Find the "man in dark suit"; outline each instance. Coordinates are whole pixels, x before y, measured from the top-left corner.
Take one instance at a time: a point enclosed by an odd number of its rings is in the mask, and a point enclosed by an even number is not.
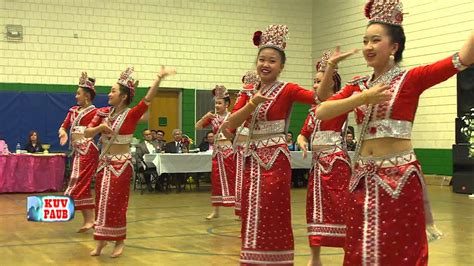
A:
[[[155,130],[155,137],[153,138],[153,142],[155,145],[155,146],[160,152],[165,150],[164,149],[166,144],[166,140],[164,138],[165,132],[161,130]],[[152,134],[153,136],[153,132],[152,130]]]
[[[206,136],[206,137],[203,142],[199,145],[199,148],[200,152],[208,151],[209,150],[213,150],[214,139],[214,135],[212,131],[209,131]]]
[[[202,152],[212,152],[214,148],[213,146],[214,144],[214,134],[212,131],[208,131],[210,132],[207,132],[206,136],[200,144],[199,147],[199,151]],[[200,180],[204,179],[205,178],[210,180],[210,172],[199,172],[201,173],[196,173],[195,178],[195,180],[198,190],[200,185]]]
[[[142,132],[142,133],[144,140],[144,141],[139,143],[136,147],[136,159],[140,168],[145,169],[149,167],[156,167],[151,163],[145,163],[144,160],[144,155],[147,154],[154,153],[156,152],[156,148],[152,141],[152,134],[150,130],[145,128]],[[146,182],[148,191],[152,192],[153,190],[151,180],[151,175],[146,173],[144,173],[144,177]],[[157,185],[155,185],[155,189],[157,189]]]
[[[174,129],[172,133],[173,135],[174,140],[170,142],[168,142],[165,146],[165,152],[168,153],[181,153],[182,151],[183,146],[182,141],[182,131],[178,129]]]
[[[165,146],[165,153],[182,153],[183,151],[182,135],[182,131],[179,129],[174,129],[172,133],[174,140],[170,142],[168,142]],[[178,194],[182,189],[182,185],[185,185],[185,182],[187,174],[185,173],[176,173],[172,175]]]

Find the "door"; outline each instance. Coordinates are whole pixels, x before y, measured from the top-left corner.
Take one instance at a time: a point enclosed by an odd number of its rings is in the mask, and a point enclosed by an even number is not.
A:
[[[151,103],[151,106],[149,116],[149,125],[150,129],[163,130],[165,133],[164,139],[168,142],[173,139],[172,134],[173,129],[180,128],[179,123],[180,106],[179,101],[179,91],[166,91],[160,90]]]

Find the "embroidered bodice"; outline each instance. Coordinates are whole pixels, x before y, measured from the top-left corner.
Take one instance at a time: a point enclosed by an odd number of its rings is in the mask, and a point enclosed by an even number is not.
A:
[[[373,105],[370,114],[367,130],[364,135],[364,140],[371,139],[391,137],[391,138],[410,139],[414,119],[421,93],[425,90],[441,82],[446,80],[458,72],[462,65],[458,64],[459,59],[456,54],[432,64],[418,67],[408,70],[404,70],[396,66],[384,74],[376,80],[371,80],[370,76],[356,77],[351,81],[337,94],[328,99],[331,100],[347,98],[370,88],[381,82],[390,85],[389,91],[391,98],[386,103]],[[366,115],[369,111],[368,106],[364,105],[355,109],[357,125],[361,125]]]
[[[114,113],[114,107],[105,107],[98,109],[96,115],[88,127],[96,127],[102,123],[106,123],[114,132],[115,137],[112,144],[130,144],[133,138],[133,134],[136,128],[137,123],[141,117],[148,109],[148,106],[142,99],[137,105],[131,108],[128,108],[123,111],[119,113]],[[101,141],[106,144],[112,140],[112,136],[106,135],[102,135]]]
[[[80,111],[80,106],[74,106],[70,108],[67,115],[65,119],[61,125],[62,128],[66,129],[66,130],[70,128],[70,133],[79,133],[83,134],[88,125],[92,120],[96,114],[97,108],[93,105],[91,105],[81,110]]]
[[[309,110],[308,115],[302,128],[300,132],[305,137],[314,145],[342,145],[342,137],[341,133],[343,129],[345,121],[347,120],[347,113],[329,120],[324,120],[326,121],[316,119],[315,114],[318,105],[312,105]]]
[[[297,102],[309,104],[314,104],[314,91],[305,89],[296,84],[278,81],[264,91],[262,91],[263,96],[274,98],[274,100],[265,102],[260,104],[255,111],[257,114],[248,118],[244,124],[244,127],[252,127],[253,122],[252,134],[281,134],[285,132],[287,128],[287,120],[290,114],[293,102]],[[235,105],[244,105],[248,101],[247,97],[241,97]],[[255,117],[255,121],[251,122],[253,117]]]
[[[229,114],[226,110],[225,114],[221,115],[217,114],[211,119],[206,120],[203,125],[203,127],[207,127],[210,125],[211,125],[213,133],[219,135],[216,135],[215,139],[218,140],[225,140],[226,138],[223,133],[219,132],[219,129],[220,127],[228,117],[230,115]]]

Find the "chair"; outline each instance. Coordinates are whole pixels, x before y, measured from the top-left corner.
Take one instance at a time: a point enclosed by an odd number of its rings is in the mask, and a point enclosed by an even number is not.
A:
[[[150,175],[151,184],[155,183],[158,178],[156,170],[156,167],[151,163],[145,163],[142,158],[140,158],[136,160],[135,166],[136,170],[134,186],[134,190],[139,189],[142,195],[147,188],[146,184],[145,175]]]
[[[145,162],[142,158],[139,158],[135,164],[136,170],[136,175],[134,185],[134,190],[139,189],[142,195],[146,189],[146,184],[145,175],[150,175],[150,180],[151,184],[155,184],[155,186],[159,186],[163,191],[167,192],[169,189],[169,183],[167,175],[163,175],[159,176],[158,175],[156,167],[153,163],[149,162]]]

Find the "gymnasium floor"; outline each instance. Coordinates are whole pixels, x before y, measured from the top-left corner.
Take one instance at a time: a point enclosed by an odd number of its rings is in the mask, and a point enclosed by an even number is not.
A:
[[[233,209],[221,209],[221,217],[212,221],[207,221],[203,218],[211,211],[209,195],[208,191],[188,192],[178,194],[148,193],[141,195],[137,192],[132,192],[128,214],[128,232],[124,254],[119,259],[112,259],[108,256],[112,249],[112,243],[107,246],[100,257],[92,257],[88,255],[93,248],[92,232],[81,234],[75,233],[82,223],[82,216],[78,212],[75,220],[65,223],[35,223],[26,221],[25,200],[27,194],[0,194],[0,265],[44,265],[48,264],[75,265],[209,265],[238,265],[240,223],[234,219]],[[430,265],[474,265],[474,200],[470,200],[466,195],[452,193],[451,188],[431,185],[429,191],[437,226],[446,234],[442,239],[430,243]],[[305,189],[293,189],[292,194],[293,222],[295,237],[295,265],[306,265],[309,255],[305,233]],[[343,256],[342,249],[323,248],[323,265],[341,265]]]

